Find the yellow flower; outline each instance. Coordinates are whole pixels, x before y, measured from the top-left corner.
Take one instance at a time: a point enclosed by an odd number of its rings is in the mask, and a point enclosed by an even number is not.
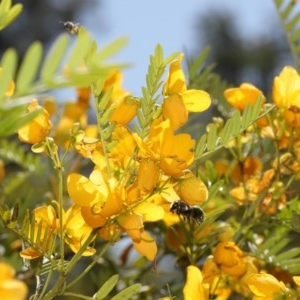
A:
[[[195,299],[199,300],[203,300],[208,299],[208,296],[205,290],[205,286],[203,283],[203,277],[201,272],[200,269],[195,266],[191,265],[187,267],[187,277],[185,285],[183,291],[184,296],[184,300],[195,300]]]
[[[63,224],[64,231],[65,237],[65,241],[70,247],[73,252],[77,253],[82,246],[90,235],[93,229],[87,225],[84,220],[81,214],[81,207],[74,205],[72,205],[65,214]],[[88,247],[82,254],[84,256],[90,256],[95,254],[96,250],[92,247]]]
[[[28,107],[28,111],[31,112],[36,110],[40,108],[42,109],[41,113],[29,123],[18,130],[18,135],[20,140],[27,143],[32,144],[40,143],[40,142],[44,141],[50,131],[51,127],[51,124],[50,117],[46,109],[42,108],[38,105],[38,101],[34,98],[30,103]]]
[[[285,66],[278,76],[275,77],[273,83],[272,95],[274,104],[275,104],[280,108],[289,108],[294,106],[300,108],[300,77],[298,73],[294,68],[290,66]]]
[[[185,77],[183,72],[181,68],[181,62],[183,58],[183,54],[180,54],[178,58],[171,62],[169,72],[164,89],[164,94],[165,98],[162,107],[162,113],[165,120],[169,119],[173,130],[176,130],[186,122],[188,117],[188,112],[201,112],[208,109],[211,103],[210,95],[204,91],[192,89],[188,90],[185,81]]]
[[[226,89],[224,92],[224,96],[227,101],[235,108],[241,111],[245,109],[246,105],[250,103],[250,104],[254,105],[258,98],[259,97],[263,97],[264,101],[265,99],[262,92],[263,91],[261,91],[253,85],[249,83],[242,83],[239,87]]]
[[[153,260],[157,250],[155,241],[151,238],[149,234],[144,231],[144,222],[151,222],[161,220],[164,215],[163,209],[150,198],[137,204],[137,202],[141,200],[137,193],[131,190],[126,189],[123,185],[121,185],[114,179],[107,180],[103,174],[99,169],[95,169],[88,178],[78,174],[70,174],[68,177],[67,186],[69,194],[75,203],[81,207],[81,213],[86,224],[92,228],[101,228],[100,232],[101,236],[108,236],[115,233],[126,232],[128,236],[132,239],[134,246],[139,253],[146,256],[148,259]],[[128,191],[138,197],[129,199],[127,193]],[[110,225],[112,219],[116,221],[113,228]],[[134,206],[130,210],[130,204]],[[116,238],[116,235],[111,238]]]
[[[208,196],[208,192],[207,188],[201,179],[189,174],[186,178],[179,180],[178,184],[176,185],[175,190],[180,198],[182,200],[188,204],[191,205],[198,205],[206,201]]]
[[[247,269],[246,264],[245,255],[233,242],[227,241],[229,242],[222,242],[217,245],[214,251],[214,260],[221,268],[223,272],[229,275],[236,276],[241,276],[245,273]]]
[[[219,277],[221,273],[220,269],[214,260],[215,259],[211,256],[209,256],[206,260],[203,266],[202,272],[203,274],[203,279],[205,283],[209,283],[211,284],[215,278],[219,278]]]
[[[139,107],[140,107],[140,101],[136,98],[132,96],[128,95],[116,102],[116,107],[109,119],[110,122],[114,122],[118,125],[125,125],[131,121],[136,115]]]
[[[147,258],[148,260],[152,261],[155,259],[157,252],[157,247],[156,242],[147,231],[142,231],[141,235],[139,240],[133,240],[133,245],[136,251]]]
[[[285,66],[279,75],[274,78],[272,91],[273,101],[278,107],[284,110],[283,114],[284,118],[288,125],[295,127],[300,127],[300,77],[298,73],[295,69],[290,66]]]
[[[31,226],[34,226],[34,231],[33,229],[34,237],[30,236],[31,229],[28,230],[28,237],[32,242],[36,243],[40,246],[47,249],[50,245],[49,246],[49,242],[52,237],[56,232],[58,226],[57,221],[56,213],[53,207],[49,205],[47,206],[43,206],[37,207],[34,211],[34,224]],[[20,252],[20,256],[26,259],[34,259],[42,256],[39,250],[34,247],[30,247],[25,249]],[[39,232],[39,237],[38,235]]]
[[[254,295],[253,300],[273,300],[276,295],[284,295],[288,290],[283,282],[279,281],[273,276],[269,274],[265,273],[258,273],[254,274],[250,274],[246,280],[248,285],[250,289]]]
[[[4,300],[25,300],[28,292],[28,289],[26,285],[21,281],[14,278],[15,276],[15,270],[9,265],[3,262],[0,262],[0,298]]]
[[[185,170],[194,162],[194,154],[191,149],[194,147],[195,141],[187,134],[182,134],[174,135],[174,131],[170,125],[170,120],[163,121],[155,120],[151,126],[149,135],[143,142],[135,133],[134,137],[138,145],[140,152],[140,156],[143,158],[148,158],[158,162],[158,165],[165,174],[171,176],[179,176],[183,175]]]

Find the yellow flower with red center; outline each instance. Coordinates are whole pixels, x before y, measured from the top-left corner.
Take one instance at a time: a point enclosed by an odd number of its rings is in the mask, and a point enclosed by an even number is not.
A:
[[[28,112],[32,112],[38,109],[41,109],[41,113],[35,118],[27,124],[18,130],[18,135],[20,140],[27,143],[32,144],[40,143],[40,142],[44,141],[47,136],[49,133],[51,128],[51,124],[50,117],[47,111],[39,105],[37,100],[33,99],[30,103],[28,107]]]
[[[228,102],[230,104],[235,108],[241,111],[242,111],[246,108],[247,104],[251,104],[254,105],[258,98],[258,97],[262,97],[263,98],[265,102],[265,98],[262,92],[257,88],[253,85],[249,83],[242,83],[239,87],[226,89],[224,92],[224,96],[225,98]]]
[[[208,285],[203,283],[203,277],[201,272],[200,269],[195,266],[191,265],[187,267],[187,277],[185,285],[183,291],[184,296],[184,300],[193,300],[197,299],[202,300],[208,299]]]
[[[283,115],[286,122],[290,125],[296,127],[300,127],[300,77],[298,72],[294,68],[290,66],[285,66],[279,75],[274,78],[273,85],[272,93],[273,101],[278,107],[284,110]]]
[[[16,271],[9,265],[3,262],[0,262],[0,298],[4,300],[25,300],[28,293],[28,289],[24,282],[21,281],[15,278]]]
[[[240,276],[244,275],[247,269],[245,257],[245,254],[236,246],[234,242],[228,241],[226,242],[222,242],[217,245],[214,251],[214,261],[220,266],[222,271],[226,274],[234,276]]]
[[[204,91],[192,89],[188,90],[185,81],[185,77],[181,67],[181,62],[183,58],[183,54],[180,54],[178,58],[173,61],[170,65],[168,77],[165,84],[164,89],[164,94],[165,98],[162,105],[162,112],[164,120],[170,119],[171,128],[172,127],[174,131],[184,124],[185,124],[188,118],[188,112],[200,112],[204,111],[208,109],[211,103],[211,99],[208,93]]]
[[[195,141],[187,134],[182,134],[174,135],[173,129],[170,125],[170,120],[166,120],[162,122],[158,120],[154,120],[151,126],[149,136],[145,140],[141,140],[136,134],[133,134],[139,148],[139,156],[143,158],[149,158],[157,162],[161,170],[167,175],[176,177],[183,175],[185,170],[194,162],[194,153],[191,149],[195,146]]]
[[[250,274],[246,280],[248,285],[250,289],[254,295],[253,300],[270,300],[277,299],[274,297],[279,296],[283,296],[289,291],[283,282],[279,281],[272,275],[265,273],[257,273],[255,274]]]

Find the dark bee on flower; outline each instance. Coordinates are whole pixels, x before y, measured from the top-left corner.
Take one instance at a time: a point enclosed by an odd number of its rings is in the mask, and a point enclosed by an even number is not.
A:
[[[71,21],[65,21],[67,22],[62,22],[65,29],[70,33],[74,35],[77,35],[79,32],[80,27],[80,23],[75,23]]]
[[[200,207],[196,206],[191,206],[181,200],[180,200],[173,202],[170,207],[171,212],[183,217],[184,220],[192,223],[193,222],[199,225],[200,224],[205,220],[205,216],[204,212]]]

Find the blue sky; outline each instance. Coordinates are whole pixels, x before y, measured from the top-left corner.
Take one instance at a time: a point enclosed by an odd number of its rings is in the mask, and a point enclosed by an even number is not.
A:
[[[233,13],[234,20],[240,29],[242,35],[249,39],[264,35],[267,36],[270,27],[265,24],[274,25],[274,31],[279,24],[275,8],[272,0],[253,0],[249,1],[241,0],[189,0],[185,1],[173,0],[111,0],[109,1],[103,1],[103,5],[93,8],[89,7],[82,17],[80,21],[92,34],[97,40],[99,45],[108,43],[118,37],[126,35],[129,39],[129,43],[126,47],[117,57],[120,62],[133,62],[133,67],[125,71],[124,76],[124,87],[132,92],[135,96],[140,96],[141,92],[141,86],[144,85],[146,72],[148,67],[149,55],[152,54],[156,44],[158,43],[162,44],[165,54],[168,55],[176,51],[182,51],[186,49],[189,51],[195,50],[195,30],[196,18],[209,12],[214,10],[223,11],[227,10]],[[104,26],[105,30],[100,30],[100,25],[97,29],[97,24]]]

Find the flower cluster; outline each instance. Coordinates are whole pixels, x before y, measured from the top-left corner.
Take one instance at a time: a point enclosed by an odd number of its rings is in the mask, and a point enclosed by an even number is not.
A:
[[[136,115],[140,105],[140,101],[121,88],[121,76],[119,72],[114,72],[108,76],[102,88],[102,94],[110,90],[110,100],[105,109],[110,112],[106,126],[114,125],[107,139],[100,124],[100,137],[96,133],[97,126],[88,125],[86,115],[91,89],[81,88],[77,90],[77,102],[65,104],[63,115],[52,129],[51,117],[55,108],[47,101],[42,109],[34,99],[28,107],[29,112],[38,108],[43,111],[31,122],[19,130],[19,137],[22,141],[34,144],[32,148],[34,152],[46,151],[54,161],[57,169],[61,167],[58,161],[58,144],[69,150],[72,146],[82,156],[94,165],[89,177],[76,172],[70,172],[67,177],[67,192],[73,204],[65,213],[58,201],[54,201],[56,207],[46,206],[36,208],[34,212],[33,236],[28,237],[31,241],[32,246],[22,251],[21,255],[29,259],[41,256],[41,247],[52,243],[46,241],[54,235],[61,236],[75,253],[86,241],[91,232],[96,230],[102,239],[115,243],[124,233],[131,238],[135,249],[150,260],[154,260],[157,252],[156,242],[149,232],[145,230],[145,223],[163,220],[169,225],[179,222],[179,217],[169,212],[170,203],[180,198],[190,205],[199,205],[207,199],[208,191],[202,180],[194,176],[189,169],[193,164],[195,157],[194,152],[195,142],[189,134],[183,133],[178,134],[174,131],[187,122],[189,112],[200,112],[206,110],[211,102],[209,94],[203,91],[187,89],[183,72],[180,65],[183,55],[171,62],[170,69],[162,94],[163,100],[160,113],[151,122],[148,135],[142,137],[130,130],[128,124]],[[92,255],[96,250],[90,247],[83,252],[84,255]],[[73,127],[76,122],[80,125]],[[52,131],[54,136],[50,137]]]

